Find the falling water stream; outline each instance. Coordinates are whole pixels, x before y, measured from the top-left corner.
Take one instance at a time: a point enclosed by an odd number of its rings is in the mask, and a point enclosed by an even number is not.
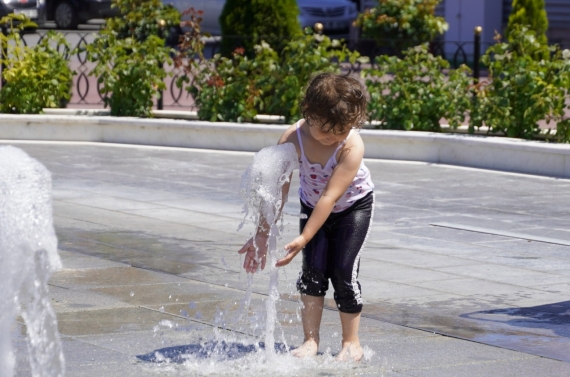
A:
[[[269,353],[274,350],[275,339],[274,334],[276,318],[276,303],[279,298],[278,285],[278,270],[275,265],[280,256],[277,249],[277,242],[282,226],[278,224],[282,206],[284,205],[282,194],[283,185],[288,182],[293,171],[298,168],[298,157],[295,146],[291,143],[264,148],[255,155],[252,163],[242,177],[241,193],[245,201],[244,210],[244,223],[248,216],[257,227],[263,218],[270,226],[268,242],[267,265],[269,269],[270,279],[268,297],[266,304],[265,348]],[[249,276],[246,297],[246,304],[251,293],[252,276]]]
[[[27,328],[27,338],[32,377],[62,377],[64,373],[64,359],[55,314],[49,302],[47,282],[52,272],[62,266],[57,250],[57,240],[53,226],[51,194],[51,175],[43,165],[18,148],[8,146],[0,148],[0,377],[12,377],[14,373],[15,357],[11,341],[10,331],[16,315],[21,314]]]

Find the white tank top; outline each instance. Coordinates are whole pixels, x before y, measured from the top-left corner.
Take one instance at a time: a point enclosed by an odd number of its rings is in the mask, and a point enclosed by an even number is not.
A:
[[[301,157],[299,161],[299,172],[300,182],[299,195],[302,201],[307,205],[314,208],[331,176],[337,164],[336,155],[355,130],[351,130],[346,139],[342,141],[324,167],[317,163],[310,163],[305,155],[299,127],[300,121],[296,125],[296,130],[301,152]],[[340,212],[350,207],[356,201],[366,196],[369,192],[373,191],[374,187],[369,171],[362,160],[358,173],[346,191],[336,203],[332,211],[334,213]]]

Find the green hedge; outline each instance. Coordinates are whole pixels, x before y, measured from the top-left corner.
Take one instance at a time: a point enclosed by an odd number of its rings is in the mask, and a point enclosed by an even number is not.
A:
[[[221,26],[222,36],[221,55],[230,59],[236,48],[243,48],[247,56],[252,57],[255,53],[255,46],[264,41],[269,42],[278,53],[284,48],[289,38],[299,37],[302,33],[298,19],[299,11],[296,0],[226,0],[219,20]]]
[[[5,68],[2,73],[2,77],[5,82],[0,91],[0,112],[5,113],[29,114],[40,113],[43,108],[55,108],[63,106],[70,100],[73,72],[69,67],[69,62],[66,55],[70,53],[69,45],[62,34],[51,31],[34,47],[27,47],[21,38],[21,32],[26,28],[34,25],[29,19],[22,15],[11,14],[0,19],[0,24],[10,26],[7,35],[0,33],[0,60]]]
[[[489,70],[489,77],[473,86],[468,67],[450,70],[448,62],[429,53],[426,45],[415,46],[403,52],[402,57],[380,56],[371,68],[363,69],[361,73],[370,93],[369,118],[380,122],[379,128],[439,132],[442,117],[455,129],[469,117],[469,131],[474,132],[484,126],[493,134],[529,139],[536,138],[541,131],[537,123],[543,120],[557,124],[556,141],[570,142],[570,121],[567,117],[570,82],[570,51],[546,46],[537,39],[535,33],[526,27],[513,27],[508,40],[492,46],[482,58],[482,62]],[[187,73],[176,82],[194,97],[200,119],[215,121],[253,122],[257,114],[281,115],[290,123],[300,118],[299,102],[306,84],[316,72],[339,72],[346,69],[342,64],[367,63],[366,59],[351,51],[341,42],[306,30],[303,35],[286,40],[280,51],[264,40],[254,46],[254,53],[249,57],[244,49],[237,49],[230,58],[218,55],[208,61],[201,53],[204,47],[199,26],[199,13],[193,13],[187,25],[192,26],[174,60],[175,65]],[[112,115],[149,116],[158,91],[165,88],[163,62],[169,63],[173,51],[164,46],[164,40],[151,33],[142,40],[135,35],[125,36],[110,28],[101,32],[99,38],[87,47],[89,58],[97,64],[92,74],[98,77],[106,106],[110,106]],[[14,32],[2,37],[2,43],[8,43],[9,54],[1,57],[7,68],[3,74],[6,84],[0,92],[0,112],[39,113],[43,107],[56,107],[69,100],[72,76],[66,55],[59,52],[57,46],[68,49],[62,36],[52,32],[35,48],[24,47],[15,26]],[[546,48],[547,58],[538,58]]]

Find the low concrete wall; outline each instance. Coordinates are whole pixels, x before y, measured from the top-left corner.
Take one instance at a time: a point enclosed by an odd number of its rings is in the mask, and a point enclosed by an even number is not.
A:
[[[150,145],[245,151],[257,151],[264,147],[275,144],[287,126],[279,125],[216,123],[197,121],[159,119],[117,118],[102,116],[29,115],[0,115],[0,139],[15,140],[82,141]],[[360,130],[366,145],[366,158],[375,158],[431,162],[515,172],[570,178],[570,145],[566,145],[493,137],[416,132],[394,131]]]

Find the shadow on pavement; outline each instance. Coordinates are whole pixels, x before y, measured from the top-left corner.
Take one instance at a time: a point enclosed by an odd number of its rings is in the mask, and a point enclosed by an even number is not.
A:
[[[487,321],[500,322],[514,326],[523,327],[529,327],[550,328],[558,334],[565,336],[570,336],[570,332],[567,325],[570,325],[570,301],[554,303],[531,307],[496,309],[475,312],[462,315],[465,318]],[[556,326],[564,326],[562,334],[558,332]]]
[[[461,317],[483,322],[492,323],[492,328],[496,331],[489,331],[485,334],[474,337],[473,340],[548,357],[564,361],[570,361],[570,301],[563,301],[554,303],[530,307],[495,309],[474,312],[461,315]]]
[[[214,359],[218,361],[234,360],[265,349],[265,344],[263,343],[245,345],[241,343],[221,341],[208,341],[204,343],[184,345],[162,348],[143,355],[137,355],[136,357],[141,360],[154,363],[172,363],[181,364],[190,359]],[[281,343],[275,343],[275,349],[276,353],[285,353],[292,349]]]

